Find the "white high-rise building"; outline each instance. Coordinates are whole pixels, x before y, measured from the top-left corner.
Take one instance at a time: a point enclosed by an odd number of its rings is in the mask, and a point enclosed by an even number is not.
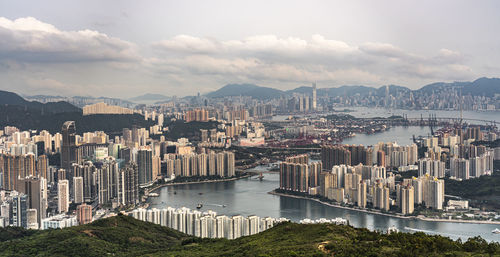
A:
[[[65,213],[68,211],[69,207],[69,184],[68,180],[59,180],[58,183],[58,212],[61,213]]]
[[[79,204],[84,202],[83,185],[83,177],[73,177],[74,199],[74,203]]]

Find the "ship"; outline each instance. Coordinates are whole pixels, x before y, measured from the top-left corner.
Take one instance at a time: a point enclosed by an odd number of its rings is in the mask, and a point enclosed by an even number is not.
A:
[[[196,207],[197,209],[201,209],[203,206],[202,202],[201,204],[200,202]]]
[[[160,195],[157,193],[149,193],[148,196],[153,197],[157,197]]]
[[[500,234],[500,229],[496,228],[493,230],[492,229],[492,233],[496,234]]]

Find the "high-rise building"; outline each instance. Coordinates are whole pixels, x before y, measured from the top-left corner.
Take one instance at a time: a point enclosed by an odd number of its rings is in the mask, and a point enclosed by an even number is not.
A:
[[[138,173],[138,169],[135,163],[131,162],[121,169],[119,173],[118,180],[118,202],[123,205],[137,204],[139,200],[139,194]]]
[[[444,180],[442,180],[435,178],[429,177],[425,177],[423,185],[424,197],[423,201],[424,201],[426,207],[431,208],[438,210],[439,210],[443,209],[444,195]]]
[[[356,191],[357,195],[356,199],[357,205],[358,207],[365,208],[366,207],[367,197],[367,184],[362,180],[358,183],[357,184],[357,189]]]
[[[321,148],[321,157],[323,168],[324,169],[328,171],[331,170],[334,165],[341,165],[339,164],[351,165],[351,152],[343,147],[342,146],[334,145],[323,145]]]
[[[98,203],[100,204],[104,204],[109,203],[112,197],[112,189],[111,185],[112,181],[112,177],[113,173],[111,168],[108,166],[103,165],[102,169],[97,169],[97,187]]]
[[[84,183],[83,177],[73,177],[73,183],[74,191],[73,189],[74,195],[74,203],[76,204],[80,204],[84,202],[84,190],[83,181]]]
[[[153,161],[152,150],[150,149],[140,149],[137,153],[137,159],[139,182],[140,185],[145,185],[153,181]]]
[[[380,150],[378,151],[377,152],[377,165],[379,166],[386,167],[386,155],[384,151]]]
[[[91,222],[92,222],[92,206],[84,203],[82,204],[77,206],[77,211],[76,209],[77,216],[77,220],[79,225],[87,224]]]
[[[454,178],[466,180],[469,179],[470,175],[470,166],[469,161],[468,159],[458,158],[452,158],[450,161],[450,173],[451,177],[456,177]]]
[[[287,158],[285,162],[280,163],[280,189],[287,190],[303,192],[309,193],[309,188],[318,186],[321,184],[320,179],[321,181],[320,174],[322,169],[320,162],[307,163],[308,157],[303,155],[292,157]]]
[[[65,213],[68,211],[69,207],[69,184],[68,180],[59,180],[57,184],[58,188],[58,212],[61,213]]]
[[[415,191],[412,185],[398,185],[397,188],[398,192],[397,193],[398,198],[397,201],[403,215],[412,214],[414,210],[415,196]]]
[[[312,107],[313,111],[316,111],[317,109],[317,92],[316,83],[313,83],[312,86]]]
[[[49,163],[48,157],[45,155],[40,155],[42,156],[38,156],[37,163],[36,175],[38,176],[38,175],[48,180],[49,179],[48,175]]]
[[[374,207],[382,210],[389,211],[390,207],[389,200],[389,188],[385,186],[380,183],[379,183],[373,187],[373,205]]]
[[[65,121],[62,127],[62,139],[61,162],[61,166],[63,169],[70,170],[71,164],[78,161],[77,149],[76,142],[76,129],[74,121]]]
[[[433,160],[429,158],[418,159],[419,167],[419,176],[423,176],[427,174],[434,177],[443,178],[445,175],[445,163],[439,160]]]
[[[12,202],[10,206],[10,211],[11,215],[10,220],[11,218],[10,223],[14,226],[22,227],[27,228],[28,225],[27,220],[27,211],[28,207],[27,204],[28,198],[26,194],[16,192],[16,193],[12,195]]]
[[[41,220],[46,217],[47,203],[47,186],[45,178],[33,177],[27,177],[19,180],[19,192],[26,194],[27,198],[27,209],[35,209],[37,212],[37,218],[36,223],[41,225]]]

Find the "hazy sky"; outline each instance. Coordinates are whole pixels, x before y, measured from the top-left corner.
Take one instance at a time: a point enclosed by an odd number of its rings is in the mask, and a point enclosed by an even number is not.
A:
[[[229,83],[252,83],[284,89],[290,89],[316,81],[319,87],[334,87],[342,85],[361,84],[372,86],[395,84],[418,88],[428,83],[439,81],[466,81],[485,76],[500,77],[500,1],[407,1],[403,0],[385,1],[234,1],[143,1],[82,1],[54,0],[44,1],[0,0],[0,89],[27,94],[116,96],[126,98],[145,93],[157,93],[182,96],[209,92]]]

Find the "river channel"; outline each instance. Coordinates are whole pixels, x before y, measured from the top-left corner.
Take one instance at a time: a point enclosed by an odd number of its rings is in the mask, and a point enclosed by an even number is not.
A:
[[[212,183],[170,186],[161,188],[158,192],[160,196],[148,199],[151,208],[162,208],[168,206],[179,208],[184,207],[195,209],[198,203],[203,203],[203,210],[212,210],[225,215],[252,215],[276,217],[284,217],[294,221],[306,218],[312,219],[341,217],[349,220],[350,224],[356,227],[363,227],[373,230],[380,230],[385,231],[390,227],[394,226],[401,231],[408,232],[421,231],[430,234],[438,234],[455,239],[462,238],[462,240],[478,235],[489,241],[500,241],[500,235],[491,233],[491,231],[500,225],[421,221],[413,219],[403,219],[337,208],[324,205],[315,201],[267,194],[279,186],[279,174],[265,174],[262,182],[255,177],[247,178],[234,181]]]
[[[298,221],[305,218],[315,219],[340,217],[348,219],[352,226],[384,231],[393,226],[404,232],[411,232],[420,231],[430,234],[437,234],[456,239],[460,238],[463,240],[478,235],[489,241],[495,241],[500,242],[500,234],[491,233],[496,227],[500,228],[500,225],[424,221],[415,219],[404,219],[332,207],[311,200],[272,195],[267,193],[279,186],[279,174],[266,173],[262,182],[255,177],[232,181],[211,183],[169,186],[158,189],[159,197],[149,198],[150,208],[162,208],[168,206],[179,208],[184,207],[195,209],[199,202],[203,204],[202,210],[212,210],[224,215],[252,215],[288,218],[293,221]],[[386,131],[370,135],[360,135],[344,140],[344,144],[355,144],[372,145],[382,141],[387,142],[397,142],[401,145],[410,144],[412,135],[426,135],[430,133],[429,128],[425,127],[395,127]],[[358,117],[363,116],[375,116],[384,110],[366,111],[357,110],[353,114]],[[493,120],[498,120],[497,113],[480,113],[481,118]],[[443,116],[452,113],[443,111],[436,116]],[[254,169],[266,169],[259,166]],[[413,113],[408,117],[416,115]]]

